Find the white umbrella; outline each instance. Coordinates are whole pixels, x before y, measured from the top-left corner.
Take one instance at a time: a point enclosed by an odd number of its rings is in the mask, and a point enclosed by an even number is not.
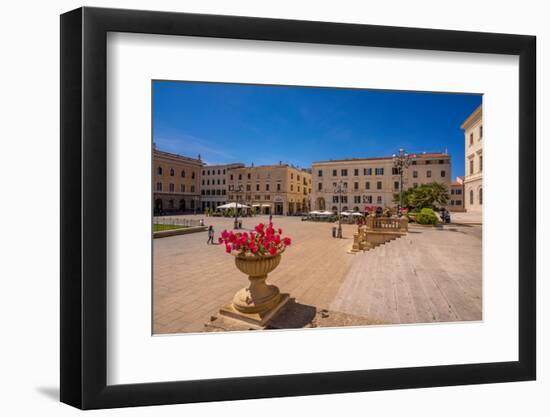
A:
[[[350,214],[353,216],[362,216],[364,215],[358,212],[354,212]]]
[[[319,211],[310,211],[309,214],[316,215],[321,214],[321,212]]]
[[[249,208],[251,207],[238,203],[236,203],[232,202],[234,203],[228,203],[224,205],[218,206],[217,209],[221,209],[238,208]]]
[[[271,204],[261,204],[261,207],[271,207]]]
[[[327,210],[323,211],[319,214],[324,215],[332,215],[334,214],[330,211],[325,211]]]
[[[350,216],[351,214],[350,212],[344,211],[340,213],[342,214],[340,215],[346,216]]]

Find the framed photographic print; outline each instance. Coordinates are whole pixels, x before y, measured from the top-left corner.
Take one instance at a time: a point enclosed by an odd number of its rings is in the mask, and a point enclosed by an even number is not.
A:
[[[90,8],[82,8],[61,15],[61,401],[85,409],[533,380],[536,374],[535,37],[528,36],[227,16]]]

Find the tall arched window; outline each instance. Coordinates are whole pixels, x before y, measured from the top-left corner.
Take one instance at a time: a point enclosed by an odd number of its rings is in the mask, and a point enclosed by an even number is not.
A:
[[[174,176],[175,173],[173,168],[171,168],[170,171],[170,176]]]
[[[157,173],[158,175],[162,175],[162,173],[163,171],[161,166],[160,165],[157,169]]]
[[[469,197],[470,201],[470,205],[473,205],[474,203],[474,194],[473,190],[470,190],[470,195]]]
[[[182,170],[181,173],[181,177],[185,177],[185,170]]]
[[[483,195],[482,188],[479,188],[479,204],[482,205],[483,203]]]

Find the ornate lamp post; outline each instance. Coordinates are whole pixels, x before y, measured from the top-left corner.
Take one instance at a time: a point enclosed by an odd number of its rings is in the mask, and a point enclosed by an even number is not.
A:
[[[237,185],[239,186],[234,186],[235,198],[235,210],[234,229],[238,229],[238,211],[239,197],[239,193],[241,193],[243,189],[242,186],[242,184]]]
[[[339,196],[338,197],[339,205],[338,225],[337,234],[337,238],[342,238],[341,216],[342,195],[347,193],[347,189],[343,186],[343,182],[339,181],[333,191],[335,195]]]
[[[403,208],[403,178],[404,170],[408,168],[411,162],[409,154],[402,148],[400,148],[398,154],[392,154],[393,160],[393,167],[398,170],[396,171],[400,177],[400,200],[399,209]]]

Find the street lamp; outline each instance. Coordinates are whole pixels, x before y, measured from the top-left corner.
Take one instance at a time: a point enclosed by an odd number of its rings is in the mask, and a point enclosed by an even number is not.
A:
[[[235,198],[235,212],[234,229],[238,229],[238,211],[239,197],[239,193],[241,193],[243,189],[242,186],[242,184],[237,185],[239,186],[234,186]]]
[[[400,177],[400,198],[399,211],[403,206],[403,179],[404,169],[408,169],[409,165],[410,165],[411,161],[409,154],[402,148],[400,148],[398,154],[392,154],[393,160],[393,167],[398,170],[396,171]]]
[[[338,196],[339,206],[338,225],[337,234],[337,238],[342,238],[341,215],[342,194],[346,194],[347,193],[347,189],[343,186],[343,182],[339,181],[336,185],[333,191],[334,194]]]

